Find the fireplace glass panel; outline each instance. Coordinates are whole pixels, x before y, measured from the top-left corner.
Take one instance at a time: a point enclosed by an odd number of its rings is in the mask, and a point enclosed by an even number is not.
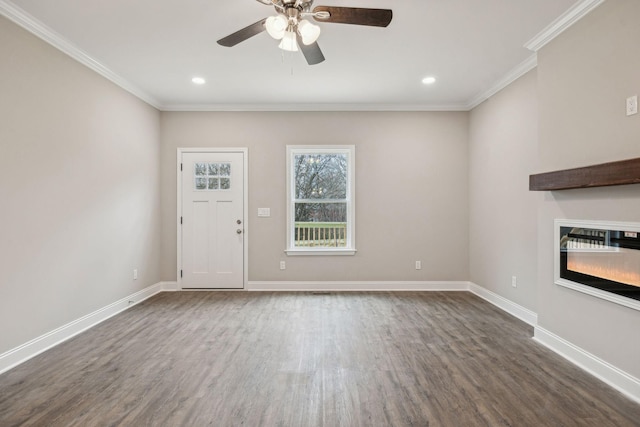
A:
[[[636,231],[631,231],[562,226],[560,230],[560,277],[567,280],[640,301],[640,240]]]

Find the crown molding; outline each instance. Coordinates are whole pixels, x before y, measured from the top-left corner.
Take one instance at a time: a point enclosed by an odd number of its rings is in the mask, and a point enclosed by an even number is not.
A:
[[[524,61],[518,65],[487,90],[482,92],[472,99],[466,106],[466,110],[471,110],[500,91],[537,66],[537,54],[533,54]]]
[[[431,111],[435,112],[450,111],[468,111],[467,105],[462,104],[440,105],[414,104],[338,104],[306,103],[304,104],[172,104],[164,105],[159,108],[161,111],[172,112],[264,112],[268,111],[279,112],[294,112],[298,111],[307,112],[325,112],[358,111],[401,112],[426,112]]]
[[[574,5],[566,12],[548,26],[526,44],[525,47],[530,50],[536,52],[563,32],[581,19],[593,10],[606,1],[607,0],[582,0]]]
[[[48,27],[7,0],[0,0],[0,14],[99,74],[107,79],[160,111],[175,112],[259,112],[274,111],[279,112],[302,111],[306,112],[343,111],[418,112],[470,111],[526,73],[537,66],[537,58],[534,54],[517,66],[487,90],[480,93],[466,103],[445,105],[413,104],[218,104],[163,104],[140,88],[118,75]],[[525,45],[527,49],[535,52],[598,6],[607,0],[583,0],[576,4]]]
[[[607,0],[582,0],[573,6],[548,26],[530,41],[523,46],[534,52],[536,52],[564,31],[577,22],[594,9]],[[482,92],[475,97],[467,104],[466,109],[471,110],[537,66],[537,55],[533,54],[528,58],[509,72],[500,80],[487,90]]]
[[[10,2],[5,0],[0,0],[0,14],[64,53],[107,79],[143,101],[158,109],[160,108],[160,104],[156,99],[145,92],[125,79],[118,75],[83,51],[47,26]]]
[[[408,104],[266,104],[163,104],[153,97],[138,87],[109,69],[47,26],[7,0],[0,0],[0,14],[21,27],[97,73],[160,111],[173,112],[265,112],[270,111],[281,112],[302,111],[306,112],[319,111],[466,111],[469,109],[463,104],[441,105]]]

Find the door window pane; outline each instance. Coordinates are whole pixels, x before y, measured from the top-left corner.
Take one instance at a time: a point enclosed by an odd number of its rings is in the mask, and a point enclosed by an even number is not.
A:
[[[203,191],[226,190],[231,189],[231,180],[230,176],[231,172],[231,163],[208,163],[200,162],[194,164],[195,190]],[[226,178],[219,178],[222,176]]]
[[[206,178],[198,177],[195,180],[195,186],[196,190],[205,190],[207,187],[207,183]]]

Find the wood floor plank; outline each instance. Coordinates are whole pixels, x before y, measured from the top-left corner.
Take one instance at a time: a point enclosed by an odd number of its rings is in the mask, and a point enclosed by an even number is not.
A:
[[[0,376],[0,426],[487,426],[640,426],[640,406],[532,340],[532,328],[471,294],[463,292],[360,292],[319,295],[308,293],[181,292],[160,294],[11,370]]]

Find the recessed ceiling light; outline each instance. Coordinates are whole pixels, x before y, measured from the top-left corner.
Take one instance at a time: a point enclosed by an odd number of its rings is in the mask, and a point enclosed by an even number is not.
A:
[[[202,85],[206,83],[206,81],[204,78],[200,77],[193,77],[192,80],[193,83],[197,85]]]
[[[431,76],[430,76],[422,78],[422,82],[423,84],[428,85],[432,84],[436,82],[436,78]]]

